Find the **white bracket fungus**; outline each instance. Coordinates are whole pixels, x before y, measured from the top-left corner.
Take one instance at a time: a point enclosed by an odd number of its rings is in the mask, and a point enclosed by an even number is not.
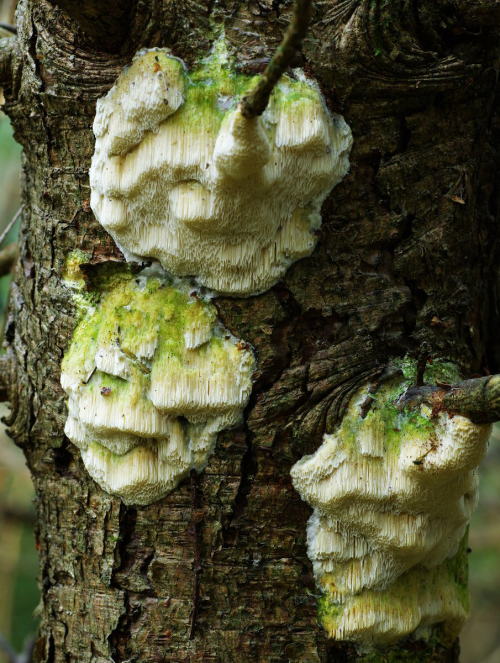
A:
[[[61,384],[69,397],[68,406],[69,413],[65,429],[67,437],[80,448],[83,461],[89,473],[104,490],[120,496],[126,504],[148,504],[159,499],[172,490],[193,469],[203,469],[214,446],[217,432],[238,424],[252,389],[253,353],[216,323],[215,306],[190,293],[182,284],[171,285],[162,275],[149,275],[146,269],[137,277],[126,274],[104,286],[100,301],[95,308],[90,308],[77,327],[62,364]]]
[[[107,94],[98,101],[94,126],[96,141],[90,174],[92,210],[129,259],[157,258],[166,270],[177,276],[195,276],[198,282],[218,292],[245,295],[258,293],[272,286],[294,261],[311,254],[316,242],[316,232],[321,223],[320,208],[327,195],[349,170],[348,154],[352,143],[351,131],[341,116],[330,116],[317,86],[299,72],[294,79],[284,75],[274,90],[264,115],[247,120],[238,109],[238,99],[254,83],[254,78],[236,73],[220,40],[211,56],[188,74],[181,63],[165,49],[141,51]]]
[[[467,614],[467,592],[464,580],[456,570],[460,558],[456,557],[476,501],[476,469],[484,453],[490,426],[473,424],[468,418],[440,413],[434,417],[426,405],[415,411],[399,411],[393,403],[409,384],[400,378],[380,388],[367,415],[362,419],[361,406],[368,394],[368,387],[361,389],[352,400],[338,432],[324,436],[324,442],[315,453],[299,460],[291,470],[295,488],[314,510],[308,525],[308,549],[317,582],[323,594],[320,600],[321,621],[331,637],[368,644],[380,644],[398,640],[420,628],[443,622],[456,634]]]

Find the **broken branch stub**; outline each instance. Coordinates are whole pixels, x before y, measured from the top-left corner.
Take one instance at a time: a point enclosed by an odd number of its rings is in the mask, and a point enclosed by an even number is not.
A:
[[[420,387],[412,387],[406,390],[398,400],[398,405],[401,409],[417,407],[422,404],[431,405],[435,411],[446,411],[452,414],[461,414],[469,418],[476,423],[493,423],[500,420],[500,374],[466,380],[453,384],[443,384],[436,386],[424,385]]]

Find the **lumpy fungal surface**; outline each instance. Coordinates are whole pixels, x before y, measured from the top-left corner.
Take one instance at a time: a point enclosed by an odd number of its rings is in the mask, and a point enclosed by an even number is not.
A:
[[[446,623],[452,633],[456,634],[467,614],[467,597],[463,579],[457,571],[460,560],[459,549],[476,502],[477,486],[476,468],[484,454],[490,427],[473,424],[468,418],[443,412],[435,414],[426,406],[400,411],[395,401],[413,382],[415,365],[411,362],[402,362],[403,372],[371,393],[368,384],[353,397],[341,425],[334,434],[324,436],[323,443],[315,453],[299,460],[291,470],[294,487],[314,510],[308,525],[308,552],[322,596],[319,603],[320,620],[331,637],[368,644],[383,644],[401,639],[417,630],[439,623]],[[455,379],[456,370],[452,364],[437,362],[426,376]],[[366,415],[367,398],[373,401]]]
[[[246,120],[238,110],[238,100],[255,83],[255,78],[237,73],[220,40],[211,55],[190,71],[164,48],[140,52],[105,97],[98,100],[94,128],[96,143],[90,174],[92,207],[98,219],[111,234],[129,259],[155,258],[175,276],[194,276],[200,283],[218,292],[246,295],[261,292],[273,285],[293,262],[310,254],[315,245],[322,201],[348,171],[348,154],[352,143],[351,132],[342,117],[330,115],[316,85],[300,74],[281,78],[262,117]]]
[[[214,445],[217,432],[238,423],[251,391],[251,376],[254,362],[252,352],[217,323],[213,305],[201,299],[184,285],[171,283],[164,275],[144,272],[135,277],[128,273],[111,279],[95,306],[89,308],[78,325],[62,364],[61,383],[69,397],[66,436],[80,448],[85,467],[103,489],[120,496],[127,503],[146,504],[159,499],[173,489],[192,469],[201,470],[206,464]]]

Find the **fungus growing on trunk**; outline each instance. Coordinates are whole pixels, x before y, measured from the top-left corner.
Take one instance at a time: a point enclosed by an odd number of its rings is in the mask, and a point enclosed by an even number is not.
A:
[[[308,550],[317,582],[323,593],[320,603],[321,621],[332,638],[377,644],[395,641],[423,627],[445,621],[453,633],[457,633],[467,613],[467,597],[457,555],[476,501],[477,478],[476,469],[484,453],[490,429],[488,425],[476,425],[463,416],[449,416],[445,411],[434,415],[426,404],[413,411],[399,410],[395,402],[410,384],[408,379],[398,376],[380,387],[366,416],[362,410],[370,388],[364,387],[353,397],[339,429],[333,435],[325,435],[323,443],[315,453],[298,461],[291,471],[295,488],[314,510],[308,524]]]
[[[73,338],[62,364],[61,383],[69,397],[66,436],[80,448],[83,461],[89,473],[104,490],[119,495],[126,503],[147,504],[159,499],[173,489],[192,469],[201,470],[206,464],[215,442],[217,432],[237,424],[251,392],[251,378],[254,362],[252,353],[217,322],[214,305],[195,296],[185,285],[171,282],[161,273],[145,270],[135,277],[126,271],[103,286],[99,302],[88,310],[74,332]]]
[[[316,243],[316,231],[321,224],[320,208],[327,195],[349,170],[348,155],[352,141],[350,130],[342,117],[329,114],[317,85],[297,71],[295,77],[283,76],[273,91],[268,107],[261,116],[245,118],[237,101],[253,84],[256,78],[236,73],[221,39],[210,56],[188,74],[180,61],[163,48],[140,52],[105,97],[98,101],[94,128],[96,143],[90,174],[92,207],[98,220],[110,232],[128,259],[140,260],[145,257],[158,259],[166,270],[177,276],[193,276],[202,284],[218,292],[248,295],[266,290],[273,285],[293,262],[310,254]]]

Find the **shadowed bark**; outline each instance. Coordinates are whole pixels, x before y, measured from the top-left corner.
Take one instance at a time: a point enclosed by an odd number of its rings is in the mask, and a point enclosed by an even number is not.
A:
[[[6,332],[9,361],[10,431],[24,450],[36,487],[43,618],[33,657],[37,663],[183,662],[254,663],[352,661],[458,661],[458,648],[438,627],[432,641],[410,640],[374,659],[357,653],[352,644],[328,642],[316,619],[316,590],[306,550],[306,523],[311,511],[292,488],[289,469],[300,457],[317,449],[324,432],[333,432],[351,395],[363,383],[379,375],[391,358],[419,354],[424,343],[430,356],[458,361],[465,378],[499,372],[498,321],[498,192],[494,181],[498,170],[497,35],[488,4],[445,1],[332,0],[314,3],[310,29],[302,46],[301,66],[317,79],[332,111],[342,113],[354,132],[351,173],[325,203],[318,245],[312,257],[293,265],[280,283],[264,294],[246,299],[216,298],[222,324],[254,346],[259,361],[254,389],[242,427],[222,433],[205,472],[182,483],[170,496],[148,507],[127,507],[98,488],[83,469],[78,450],[64,437],[65,399],[59,383],[59,367],[77,318],[62,272],[69,251],[79,248],[92,254],[88,271],[104,261],[124,259],[89,209],[88,171],[94,143],[91,127],[97,101],[140,47],[166,46],[189,64],[206,54],[222,26],[241,71],[254,72],[273,54],[290,20],[290,3],[268,1],[244,3],[234,0],[155,0],[121,3],[20,0],[17,39],[0,40],[0,82],[5,86],[6,108],[24,152],[23,224]]]

